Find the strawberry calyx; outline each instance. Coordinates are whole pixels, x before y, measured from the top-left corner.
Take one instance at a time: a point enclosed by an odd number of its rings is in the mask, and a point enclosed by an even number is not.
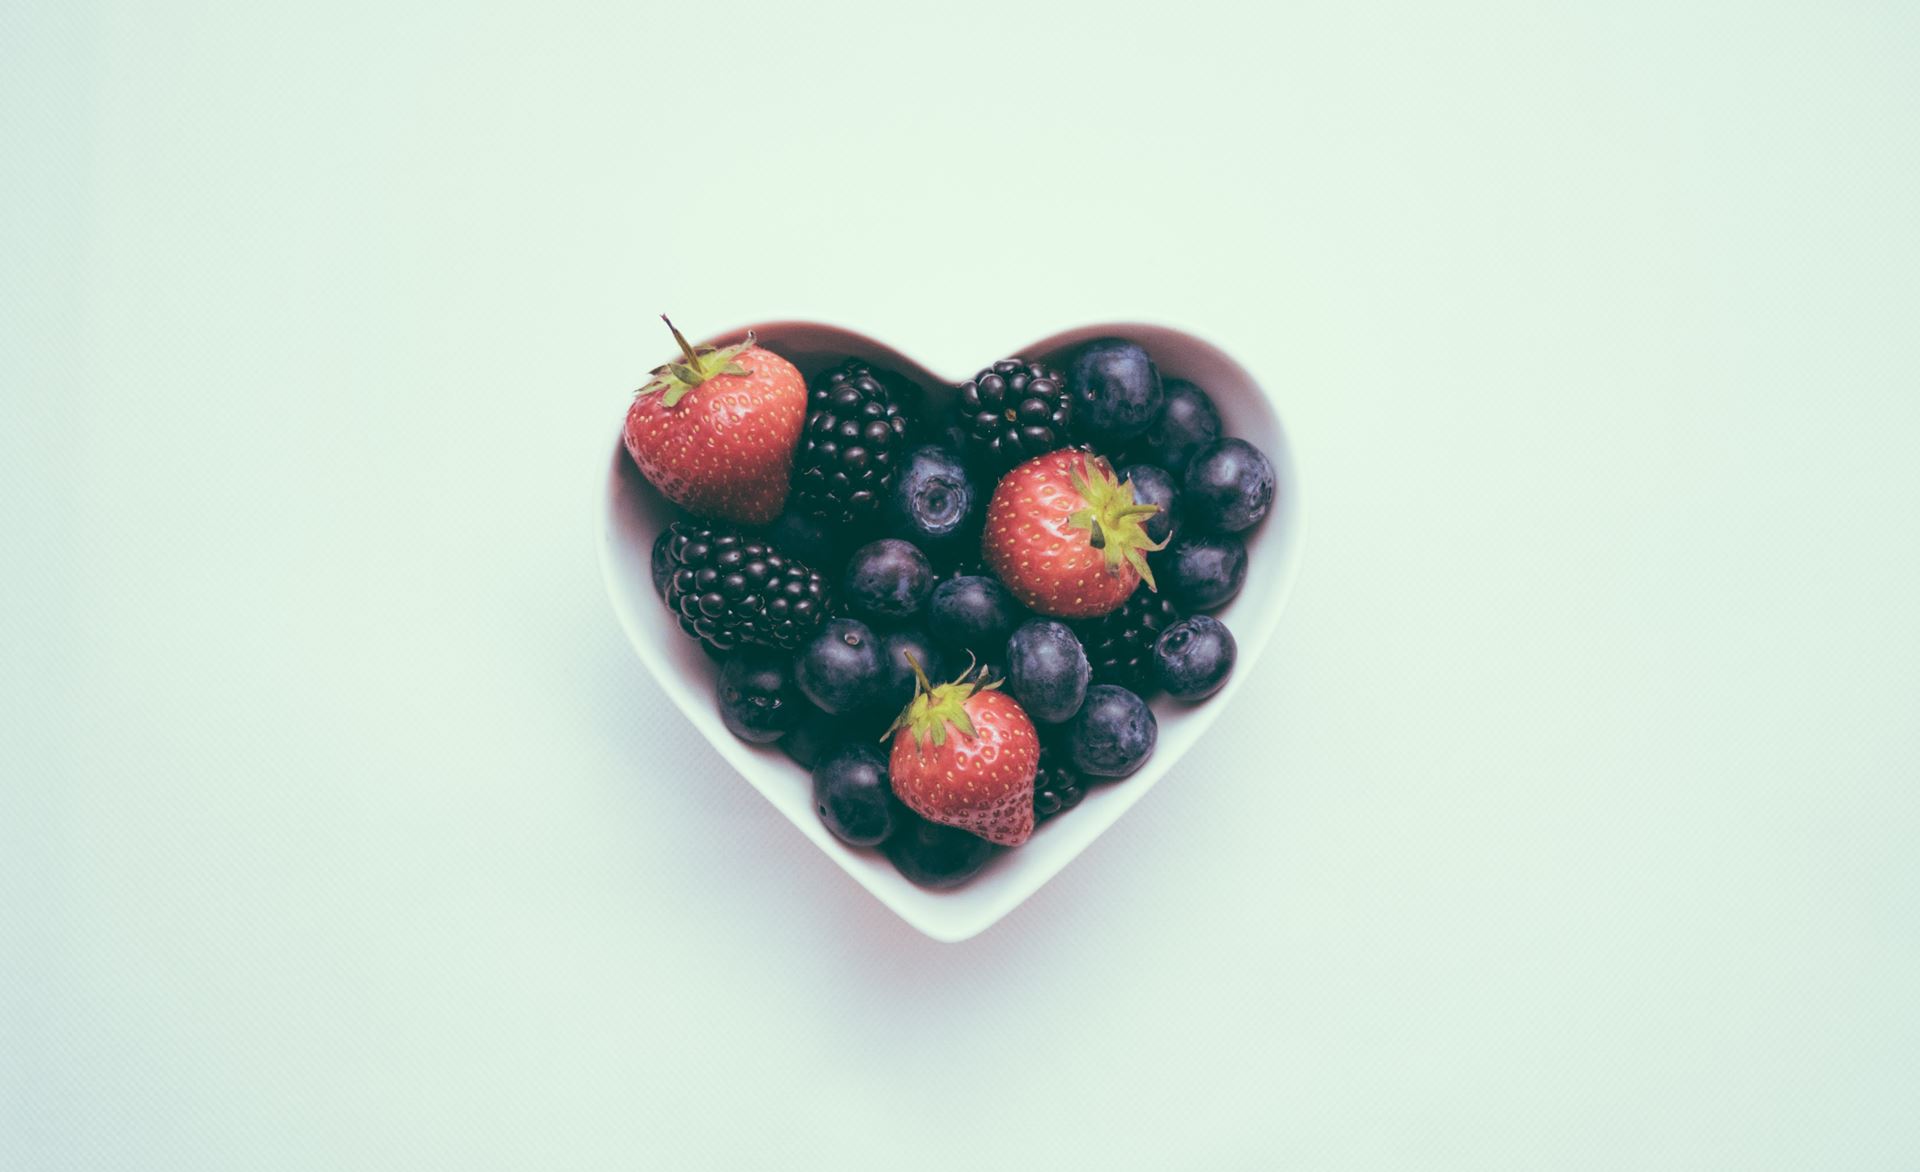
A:
[[[949,726],[968,739],[975,739],[977,731],[966,709],[967,702],[978,693],[1000,688],[1002,680],[987,681],[988,670],[985,666],[975,667],[973,663],[953,681],[936,685],[931,683],[916,658],[909,652],[906,657],[916,676],[916,694],[881,738],[888,739],[902,729],[909,731],[918,750],[924,754],[929,743],[937,748],[947,741]]]
[[[693,346],[663,313],[660,318],[666,323],[681,351],[684,360],[664,364],[651,371],[652,379],[635,392],[637,396],[663,391],[662,405],[672,409],[688,392],[717,375],[743,375],[750,372],[734,359],[756,343],[750,330],[744,341],[727,347]]]
[[[1107,460],[1101,456],[1082,459],[1078,468],[1068,468],[1071,485],[1086,503],[1067,518],[1068,526],[1087,532],[1089,545],[1102,553],[1107,573],[1118,576],[1122,564],[1131,566],[1150,590],[1158,591],[1145,553],[1165,549],[1166,539],[1156,543],[1147,538],[1145,520],[1161,511],[1158,505],[1136,503],[1131,479],[1121,483]]]

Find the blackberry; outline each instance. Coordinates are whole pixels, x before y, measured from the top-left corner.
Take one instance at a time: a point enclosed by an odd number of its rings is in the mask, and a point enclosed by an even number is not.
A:
[[[876,517],[892,481],[896,460],[906,447],[909,420],[896,397],[894,377],[851,359],[817,377],[812,387],[795,469],[794,499],[803,513],[839,524],[856,524]]]
[[[1084,796],[1086,782],[1073,768],[1066,754],[1053,747],[1043,738],[1035,780],[1034,810],[1036,821],[1042,821],[1077,806]]]
[[[1015,358],[998,361],[958,388],[957,410],[973,461],[992,472],[1001,473],[1030,458],[1050,452],[1067,444],[1073,403],[1060,376],[1042,363]]]
[[[1153,679],[1153,647],[1160,633],[1181,617],[1172,599],[1141,587],[1120,608],[1107,615],[1078,624],[1077,628],[1090,662],[1093,684],[1115,684],[1143,694],[1150,690]]]
[[[791,651],[806,639],[828,614],[828,592],[824,576],[761,540],[732,529],[682,521],[671,524],[663,553],[669,569],[664,599],[684,632],[715,652],[727,652],[747,643]]]

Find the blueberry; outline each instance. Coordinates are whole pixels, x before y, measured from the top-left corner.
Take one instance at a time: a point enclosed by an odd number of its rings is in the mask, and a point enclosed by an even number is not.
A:
[[[961,545],[977,530],[984,504],[975,484],[961,460],[954,452],[936,445],[923,445],[908,453],[889,494],[885,515],[888,531],[931,551]]]
[[[960,575],[944,581],[934,590],[929,606],[929,626],[935,638],[947,646],[974,651],[978,655],[993,655],[1000,650],[1014,627],[1020,620],[1020,609],[1004,586],[994,578],[976,575]]]
[[[1162,632],[1154,647],[1153,658],[1156,677],[1168,694],[1178,700],[1190,703],[1210,697],[1224,685],[1235,664],[1237,649],[1233,635],[1223,623],[1209,616],[1198,615],[1183,620]]]
[[[826,570],[838,562],[843,546],[840,531],[826,521],[790,509],[777,518],[767,530],[767,541],[780,553],[799,560],[814,568]]]
[[[669,548],[674,535],[670,526],[662,531],[651,548],[651,575],[654,588],[664,602],[666,596],[667,583],[671,579],[674,569]]]
[[[1087,656],[1078,638],[1065,624],[1045,619],[1032,619],[1015,630],[1006,645],[1007,690],[1035,722],[1058,723],[1071,718],[1080,708],[1092,674]]]
[[[890,728],[900,713],[901,706],[889,705],[883,702],[874,704],[841,719],[847,739],[881,746],[884,750],[891,742]]]
[[[1201,528],[1224,532],[1240,532],[1257,524],[1269,512],[1276,490],[1275,471],[1266,456],[1244,440],[1230,438],[1213,442],[1194,456],[1185,473],[1184,498],[1186,516]]]
[[[942,657],[925,630],[905,629],[886,633],[882,637],[882,653],[888,675],[883,697],[877,702],[878,706],[890,709],[889,716],[895,715],[911,701],[915,692],[916,678],[909,655],[916,661],[929,680],[938,682],[944,679]]]
[[[888,710],[880,706],[870,706],[843,716],[830,715],[806,700],[803,695],[799,704],[800,712],[792,729],[778,741],[778,747],[799,764],[810,769],[831,753],[850,743],[870,744],[883,747],[882,736],[898,712],[898,707]]]
[[[1083,706],[1067,727],[1067,746],[1074,765],[1083,774],[1106,778],[1122,778],[1134,772],[1150,757],[1157,739],[1157,722],[1149,706],[1136,693],[1116,685],[1095,685],[1088,690]]]
[[[717,693],[720,713],[724,724],[737,738],[754,743],[768,743],[778,739],[795,726],[807,707],[794,682],[790,661],[784,656],[755,650],[739,653],[725,662],[718,676]]]
[[[795,674],[800,690],[821,709],[832,715],[845,715],[873,705],[885,691],[888,673],[882,657],[880,640],[865,623],[850,618],[830,618],[796,655]]]
[[[1169,470],[1177,476],[1182,475],[1195,454],[1222,435],[1222,425],[1216,409],[1207,393],[1187,380],[1169,379],[1165,381],[1165,406],[1162,415],[1142,436],[1139,449],[1147,460]]]
[[[1143,524],[1148,538],[1155,542],[1167,541],[1176,529],[1176,512],[1179,494],[1175,477],[1161,466],[1144,463],[1136,463],[1120,469],[1118,473],[1122,480],[1131,482],[1135,503],[1158,505],[1161,511],[1147,518]]]
[[[837,718],[821,711],[807,701],[793,728],[778,741],[779,748],[800,765],[810,769],[830,752],[847,742],[856,739],[844,718]]]
[[[934,577],[932,566],[925,554],[909,542],[894,538],[883,538],[860,547],[849,559],[843,586],[844,595],[857,613],[884,621],[909,619],[920,612],[932,590]]]
[[[1163,585],[1186,611],[1209,611],[1221,607],[1235,596],[1243,586],[1247,571],[1247,557],[1244,542],[1235,534],[1182,534],[1161,557]]]
[[[976,874],[994,854],[993,844],[963,830],[928,821],[901,809],[895,830],[883,845],[883,850],[899,871],[912,882],[935,890],[956,887]]]
[[[1066,365],[1066,378],[1073,400],[1075,430],[1083,438],[1111,446],[1141,434],[1155,422],[1163,409],[1164,391],[1159,373],[1145,350],[1136,343],[1116,338],[1092,340],[1073,352]]]
[[[812,770],[813,800],[824,825],[838,838],[851,846],[866,847],[881,844],[894,831],[899,804],[892,794],[885,755],[878,745],[854,742],[831,751]]]

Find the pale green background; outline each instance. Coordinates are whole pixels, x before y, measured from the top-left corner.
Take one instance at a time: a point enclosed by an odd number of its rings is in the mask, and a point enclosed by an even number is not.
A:
[[[710,6],[5,3],[0,8],[0,483],[7,590],[0,612],[0,1169],[475,1169],[692,1167],[1907,1170],[1920,1166],[1920,738],[1920,346],[1915,4],[1291,5]],[[1193,326],[1258,362],[1295,433],[1315,524],[1293,610],[1219,734],[1030,905],[968,945],[933,945],[864,895],[684,729],[624,644],[599,591],[590,508],[626,391],[662,353],[661,308],[698,331],[792,313],[861,325],[958,374],[1061,325],[1139,315]]]

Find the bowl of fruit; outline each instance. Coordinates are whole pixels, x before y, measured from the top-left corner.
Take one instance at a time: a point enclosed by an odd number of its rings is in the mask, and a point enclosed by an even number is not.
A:
[[[1165,776],[1226,706],[1273,633],[1299,563],[1304,516],[1293,458],[1275,407],[1253,375],[1215,344],[1170,326],[1116,323],[1065,330],[954,380],[859,332],[819,323],[778,320],[691,343],[673,329],[674,354],[633,397],[615,442],[601,506],[601,559],[610,599],[635,649],[683,714],[748,781],[859,883],[929,937],[953,941],[981,932],[1037,890]]]

